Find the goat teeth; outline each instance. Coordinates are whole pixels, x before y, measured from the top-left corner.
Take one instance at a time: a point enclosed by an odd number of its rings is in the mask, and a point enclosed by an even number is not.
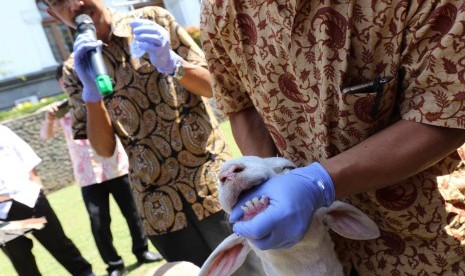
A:
[[[246,204],[246,206],[250,208],[254,206],[252,202],[253,201],[247,201]]]
[[[247,212],[248,211],[248,207],[244,206],[241,206],[241,208],[243,212]]]
[[[259,204],[259,200],[258,197],[254,197],[252,200],[253,204],[255,205]]]
[[[262,195],[260,199],[260,202],[264,203],[264,202],[268,200],[268,197],[266,195]]]

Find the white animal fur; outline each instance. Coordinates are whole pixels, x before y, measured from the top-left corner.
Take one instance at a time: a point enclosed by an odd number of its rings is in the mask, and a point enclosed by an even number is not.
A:
[[[184,261],[180,261],[178,262],[169,262],[156,267],[152,269],[145,274],[145,276],[197,276],[200,270],[201,269],[194,264],[189,262]]]
[[[375,223],[360,210],[349,204],[336,200],[329,208],[320,208],[315,213],[310,227],[302,240],[291,248],[272,250],[260,250],[245,238],[232,234],[221,243],[210,256],[202,267],[199,276],[222,276],[231,275],[243,262],[250,250],[254,250],[262,262],[265,272],[269,275],[325,275],[332,276],[343,275],[342,266],[338,259],[328,230],[331,229],[343,237],[359,240],[373,239],[379,237],[379,230]],[[230,213],[241,192],[255,186],[272,177],[296,167],[289,160],[277,157],[273,158],[262,158],[251,156],[247,156],[226,162],[220,170],[219,197],[220,203],[226,212]]]

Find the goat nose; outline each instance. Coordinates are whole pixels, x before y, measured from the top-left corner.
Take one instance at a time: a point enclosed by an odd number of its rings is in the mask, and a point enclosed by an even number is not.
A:
[[[246,167],[241,164],[233,164],[225,168],[220,172],[219,177],[220,184],[222,185],[230,178],[234,176],[238,173],[242,172],[245,168]]]

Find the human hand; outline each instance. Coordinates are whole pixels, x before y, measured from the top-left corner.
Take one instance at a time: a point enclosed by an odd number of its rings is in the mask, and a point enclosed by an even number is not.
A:
[[[156,67],[158,72],[170,75],[174,74],[177,64],[183,59],[170,49],[170,40],[168,31],[152,21],[144,19],[137,19],[129,23],[133,30],[134,37],[134,41],[139,44],[138,47],[149,54],[150,61],[153,66]]]
[[[45,119],[50,125],[55,119],[55,113],[57,112],[58,108],[58,104],[56,103],[52,103],[48,108],[46,112],[45,113]]]
[[[102,47],[102,41],[94,39],[91,34],[87,33],[83,33],[76,37],[73,48],[74,54],[74,64],[75,70],[77,74],[83,85],[82,97],[83,101],[88,102],[99,102],[102,98],[96,83],[94,74],[88,61],[87,54],[90,51],[95,50]]]
[[[234,207],[229,220],[235,223],[233,227],[233,231],[240,236],[250,239],[253,244],[258,248],[262,250],[268,249],[287,248],[292,246],[302,239],[311,223],[314,211],[321,207],[331,205],[335,199],[334,187],[331,178],[324,168],[319,163],[315,162],[308,166],[291,170],[286,174],[278,176],[272,178],[243,195]],[[270,204],[262,213],[260,213],[250,220],[244,221],[239,220],[243,215],[242,206],[248,201],[255,197],[260,198],[263,194],[269,198]]]

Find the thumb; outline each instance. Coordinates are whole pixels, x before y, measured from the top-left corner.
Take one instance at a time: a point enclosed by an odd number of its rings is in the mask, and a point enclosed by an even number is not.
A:
[[[277,218],[281,217],[276,214],[276,210],[273,206],[269,206],[265,211],[252,218],[251,220],[245,221],[240,221],[236,222],[233,226],[233,231],[237,234],[244,237],[251,239],[261,239],[269,235],[273,230],[278,223]]]
[[[229,222],[232,223],[236,222],[237,221],[242,218],[244,214],[240,204],[236,204],[233,208],[229,218]]]

